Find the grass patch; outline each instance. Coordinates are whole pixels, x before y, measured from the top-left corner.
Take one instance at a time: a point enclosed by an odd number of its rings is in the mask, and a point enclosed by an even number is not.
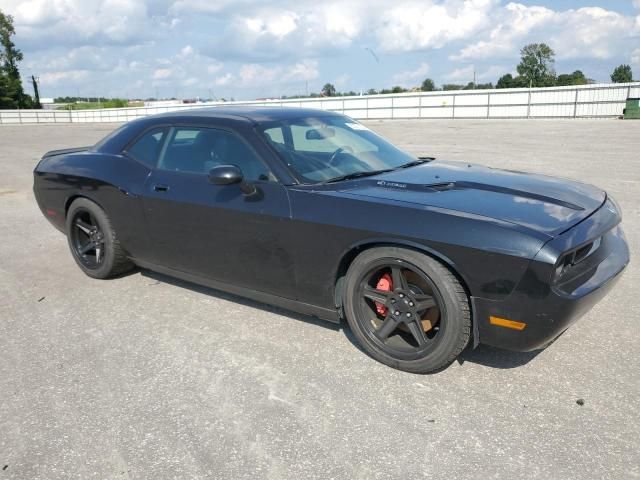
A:
[[[113,99],[102,102],[83,102],[71,103],[65,106],[59,107],[58,106],[58,110],[85,110],[90,109],[113,108],[140,107],[144,107],[144,102],[129,102],[128,100],[118,99]]]

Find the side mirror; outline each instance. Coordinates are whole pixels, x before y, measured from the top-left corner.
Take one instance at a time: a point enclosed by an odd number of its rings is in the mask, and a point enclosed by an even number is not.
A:
[[[236,165],[220,165],[211,169],[208,176],[209,183],[216,185],[226,185],[239,184],[240,191],[246,196],[253,196],[257,191],[256,186],[244,180],[243,172]]]
[[[243,182],[243,173],[236,165],[220,165],[211,169],[208,177],[209,183],[216,185],[229,185]]]

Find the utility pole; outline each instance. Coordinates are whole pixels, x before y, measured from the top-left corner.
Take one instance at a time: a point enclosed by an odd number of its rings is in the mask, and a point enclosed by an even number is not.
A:
[[[34,101],[35,105],[34,105],[36,109],[41,109],[42,107],[40,101],[38,85],[39,77],[35,77],[34,75],[31,75],[31,78],[34,91]]]

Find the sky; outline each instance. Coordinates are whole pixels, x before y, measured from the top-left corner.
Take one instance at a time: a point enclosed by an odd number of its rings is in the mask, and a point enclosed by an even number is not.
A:
[[[583,1],[577,0],[522,0],[515,2],[495,0],[281,0],[261,1],[239,0],[0,0],[0,10],[14,16],[16,35],[14,40],[25,56],[20,68],[23,76],[37,75],[42,98],[69,95],[139,98],[155,97],[253,99],[318,92],[327,81],[341,91],[356,91],[395,86],[416,87],[428,76],[437,83],[469,83],[475,74],[477,82],[495,82],[504,73],[515,73],[520,48],[530,42],[547,42],[556,52],[556,72],[566,74],[580,68],[587,77],[605,82],[616,65],[631,64],[636,78],[640,77],[640,0]]]

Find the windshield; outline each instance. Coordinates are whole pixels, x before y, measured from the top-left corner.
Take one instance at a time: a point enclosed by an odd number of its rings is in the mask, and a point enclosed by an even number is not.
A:
[[[342,177],[391,170],[415,161],[416,157],[410,155],[400,150],[361,124],[346,117],[334,116],[312,117],[267,123],[261,126],[262,131],[268,142],[273,146],[280,156],[298,175],[306,183],[318,183],[338,179]]]

